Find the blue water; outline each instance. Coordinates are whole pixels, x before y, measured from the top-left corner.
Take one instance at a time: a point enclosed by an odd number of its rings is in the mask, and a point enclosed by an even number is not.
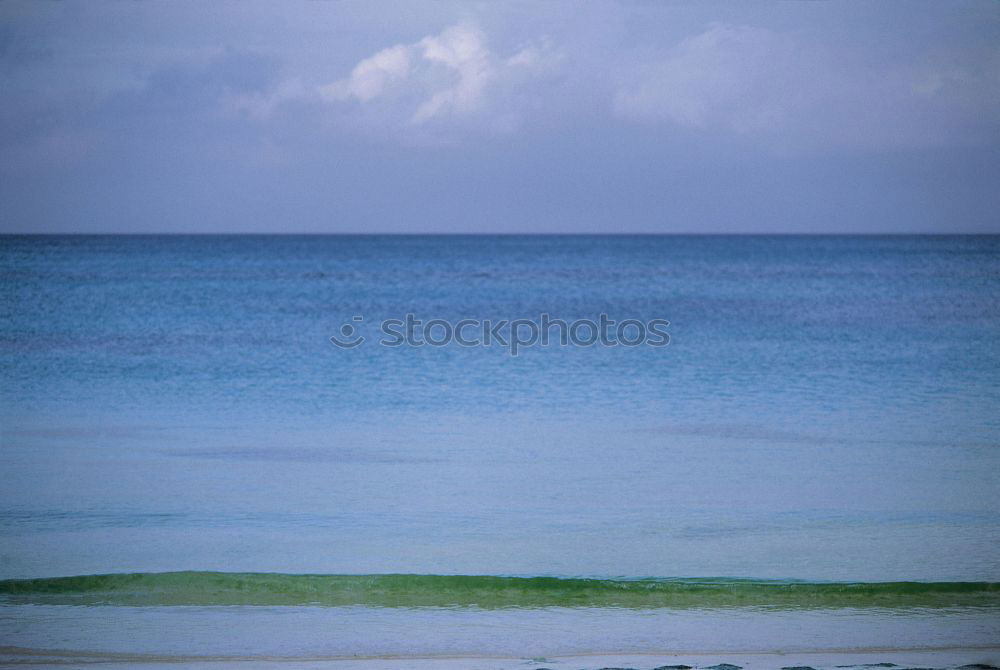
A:
[[[17,237],[0,237],[0,472],[0,579],[182,570],[336,574],[392,573],[612,577],[734,577],[828,581],[1000,581],[1000,237],[438,236],[179,236]],[[527,346],[514,357],[504,346],[384,347],[378,343],[380,322],[410,313],[425,319],[590,318],[669,319],[669,346]],[[35,605],[8,603],[7,639],[44,648],[45,627],[23,625]],[[986,608],[966,637],[951,635],[957,645],[1000,639],[995,608]],[[337,348],[329,340],[347,322],[369,339],[352,350]],[[594,645],[615,645],[608,623]],[[432,627],[414,612],[412,628]]]

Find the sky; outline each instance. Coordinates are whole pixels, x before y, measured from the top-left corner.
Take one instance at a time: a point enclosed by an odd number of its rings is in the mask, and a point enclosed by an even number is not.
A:
[[[22,2],[0,2],[0,233],[1000,233],[1000,2],[623,2],[582,1],[224,2]]]

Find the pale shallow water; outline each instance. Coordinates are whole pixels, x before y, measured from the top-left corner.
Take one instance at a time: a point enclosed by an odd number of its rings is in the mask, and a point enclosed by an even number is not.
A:
[[[0,629],[7,644],[18,647],[187,656],[294,657],[488,656],[526,659],[596,653],[720,654],[725,653],[801,653],[817,651],[861,651],[888,647],[898,650],[989,648],[1000,638],[1000,624],[991,613],[976,608],[955,608],[942,611],[865,609],[770,611],[756,608],[682,611],[666,609],[628,610],[613,608],[517,608],[489,611],[472,608],[274,607],[87,607],[25,605],[0,607]]]

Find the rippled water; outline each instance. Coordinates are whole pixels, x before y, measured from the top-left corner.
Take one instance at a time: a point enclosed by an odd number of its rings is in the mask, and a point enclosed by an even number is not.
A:
[[[854,582],[1000,582],[1000,364],[1000,237],[154,237],[7,237],[0,238],[0,366],[0,470],[0,579],[186,570],[260,573],[478,575],[613,578],[730,578]],[[673,646],[673,621],[694,648],[722,638],[713,629],[709,608],[683,614],[663,603],[647,604],[649,619],[611,607],[543,603],[540,610],[483,609],[466,597],[455,610],[330,608],[103,606],[76,607],[0,599],[0,630],[11,645],[44,647],[71,610],[85,629],[102,617],[138,625],[162,616],[246,623],[247,634],[283,615],[298,626],[336,626],[336,641],[316,653],[454,651],[446,641],[462,629],[463,653],[487,652],[494,637],[521,640],[509,627],[533,620],[558,652]],[[931,638],[966,647],[999,640],[995,605],[872,609],[801,602],[798,624],[770,610],[745,615],[785,633],[759,636],[755,649],[787,641],[838,647],[916,645]],[[667,347],[526,347],[515,357],[502,347],[385,347],[377,344],[379,322],[411,313],[425,319],[597,318],[670,320]],[[354,350],[338,349],[328,340],[347,322],[370,339]],[[134,651],[111,631],[94,629],[87,647]],[[383,616],[410,626],[410,648],[394,633],[370,635]],[[153,636],[143,649],[183,651],[186,637]],[[441,624],[452,634],[426,634]]]

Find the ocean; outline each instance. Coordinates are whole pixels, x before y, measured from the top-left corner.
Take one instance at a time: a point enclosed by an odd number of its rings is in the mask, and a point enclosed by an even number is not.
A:
[[[1000,236],[208,236],[0,236],[0,663],[300,667],[597,668],[600,664],[731,663],[747,667],[895,662],[949,666],[1000,661]]]

